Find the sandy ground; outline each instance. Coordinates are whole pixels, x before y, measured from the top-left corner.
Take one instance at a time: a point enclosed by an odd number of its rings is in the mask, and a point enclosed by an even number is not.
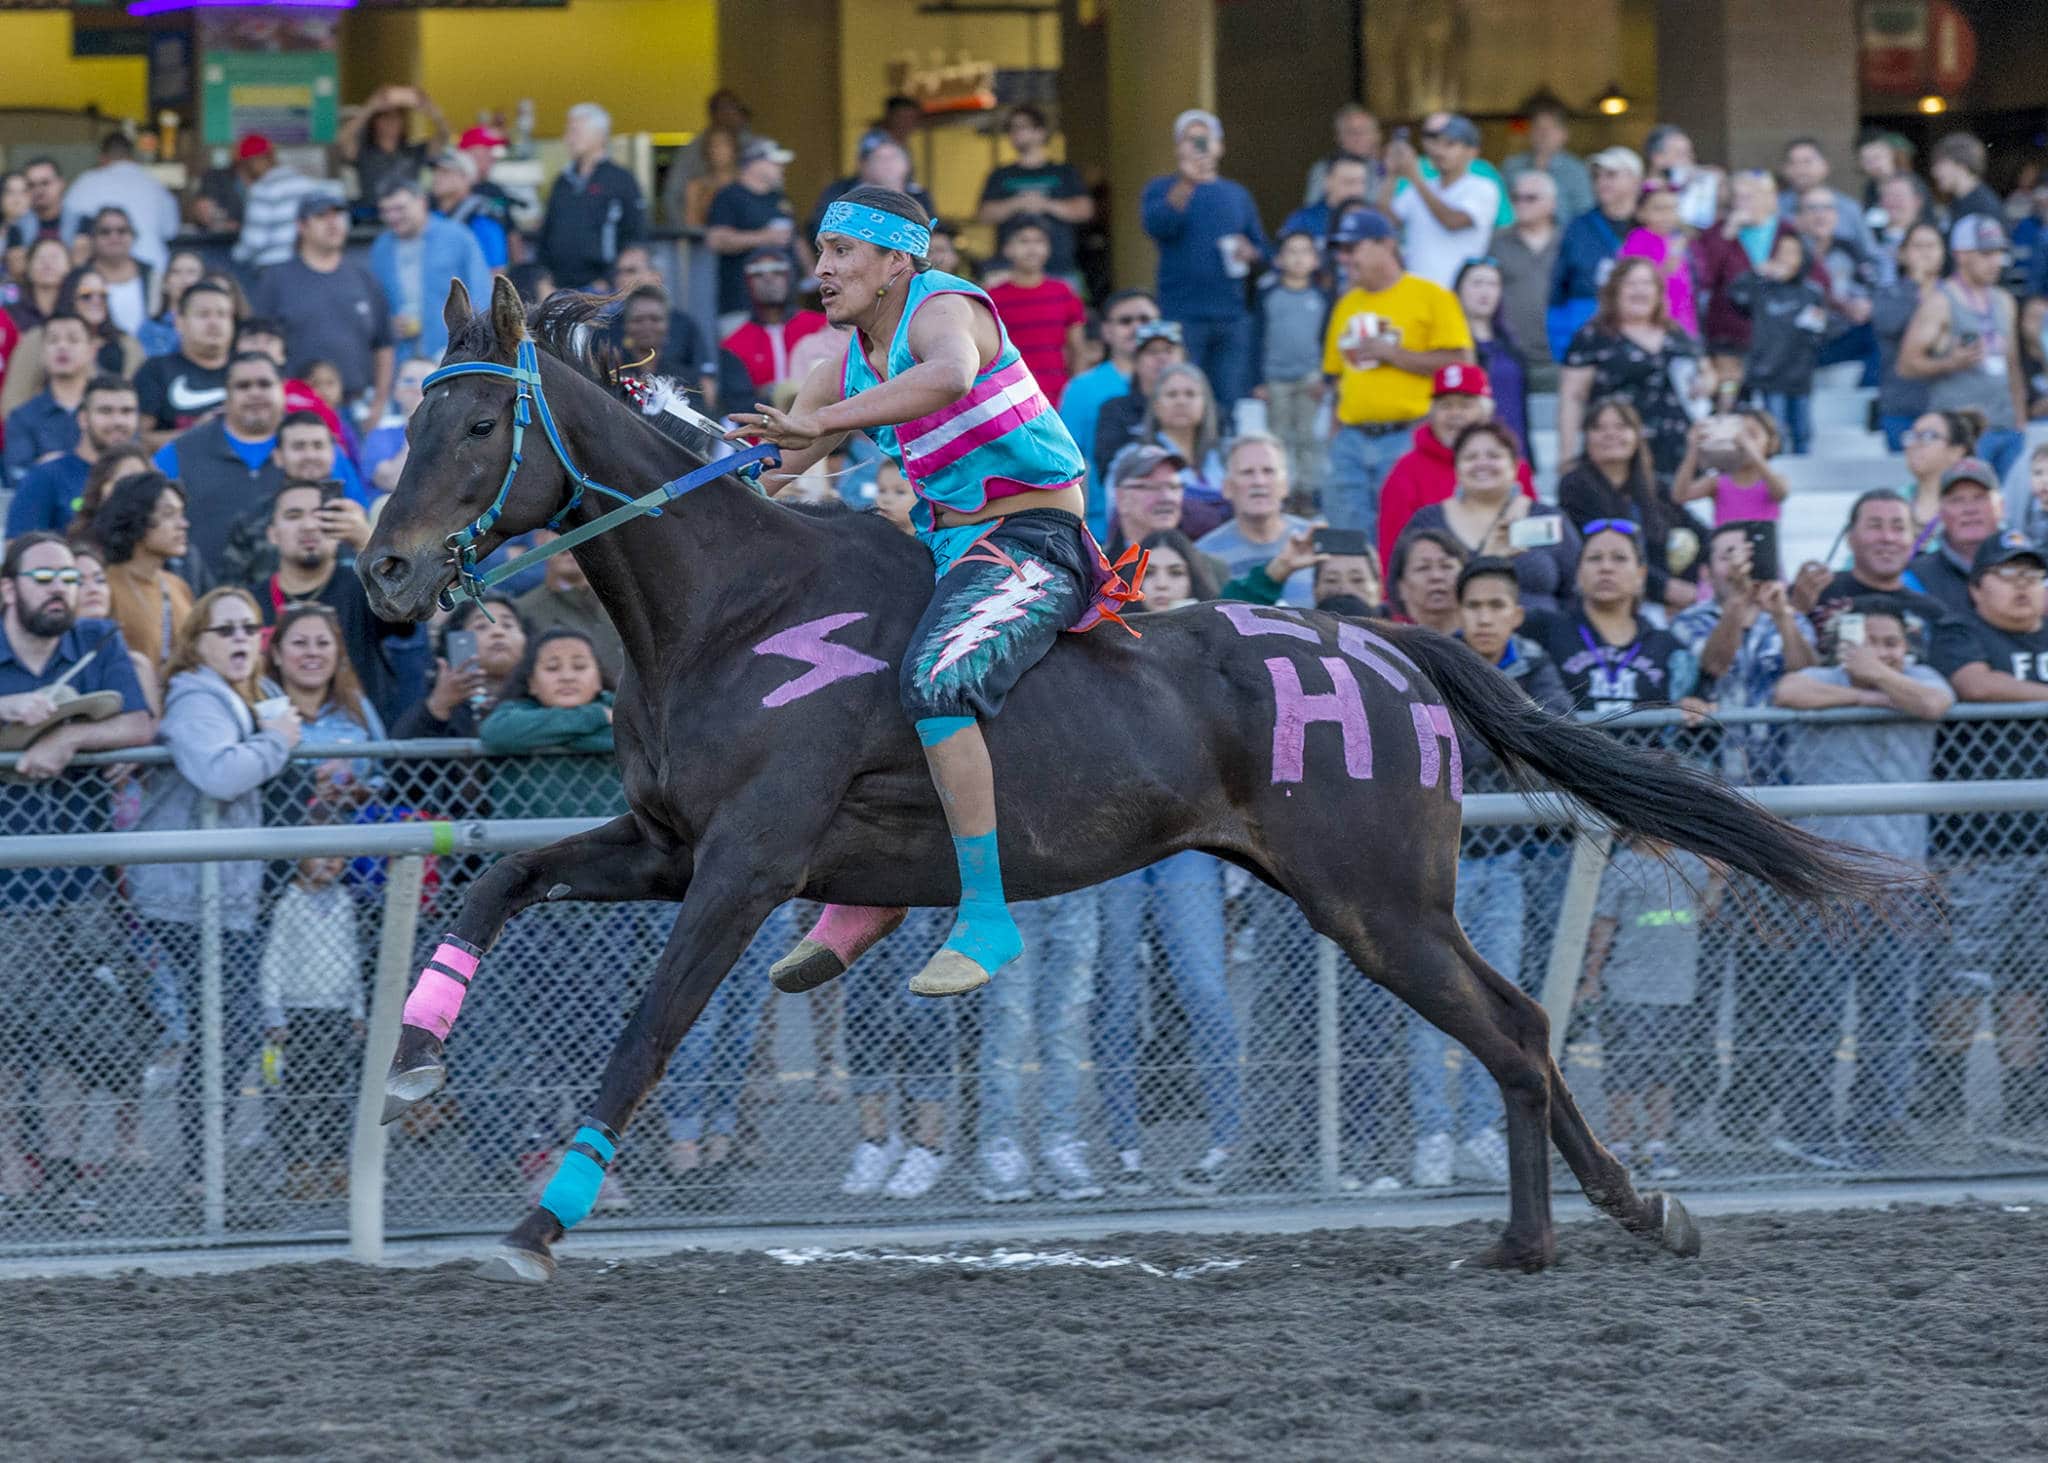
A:
[[[489,1287],[462,1266],[381,1271],[329,1263],[169,1278],[142,1274],[14,1281],[0,1286],[8,1399],[0,1456],[74,1458],[871,1458],[946,1457],[1979,1459],[2041,1457],[2048,1434],[2048,1295],[2038,1264],[2048,1229],[2041,1206],[1973,1205],[1710,1219],[1700,1260],[1678,1261],[1603,1224],[1566,1227],[1557,1268],[1535,1278],[1450,1269],[1488,1239],[1492,1225],[1248,1235],[1134,1234],[1035,1246],[1124,1265],[985,1268],[997,1245],[960,1244],[940,1262],[820,1258],[797,1266],[763,1253],[692,1253],[626,1261],[567,1258],[551,1287]]]

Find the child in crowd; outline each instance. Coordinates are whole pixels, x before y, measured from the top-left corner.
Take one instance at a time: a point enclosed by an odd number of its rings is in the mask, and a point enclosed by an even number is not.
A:
[[[1695,339],[1700,333],[1697,299],[1693,275],[1693,260],[1679,206],[1679,194],[1671,184],[1658,178],[1644,184],[1636,210],[1636,223],[1621,247],[1620,257],[1643,257],[1657,264],[1664,279],[1669,313],[1674,323]]]
[[[1004,327],[1048,402],[1059,401],[1081,349],[1085,307],[1069,284],[1047,276],[1046,267],[1051,255],[1051,239],[1044,221],[1025,214],[1009,220],[1000,230],[999,247],[1007,268],[1007,277],[987,290]]]
[[[1281,439],[1295,468],[1294,489],[1312,490],[1320,486],[1324,469],[1323,444],[1316,427],[1328,391],[1322,371],[1322,343],[1332,302],[1316,278],[1320,258],[1312,235],[1298,231],[1283,235],[1275,253],[1275,271],[1262,283],[1254,315],[1255,353],[1260,383],[1253,393],[1266,403],[1268,430]]]
[[[1616,847],[1602,880],[1578,1000],[1599,1003],[1599,1027],[1610,1107],[1609,1148],[1624,1165],[1635,1166],[1639,1155],[1651,1180],[1662,1181],[1680,1176],[1672,1149],[1674,1076],[1687,1030],[1686,1015],[1698,996],[1699,928],[1719,897],[1718,879],[1698,857],[1644,840],[1629,840]]]
[[[259,997],[268,1044],[282,1052],[282,1114],[277,1128],[287,1160],[285,1198],[310,1200],[346,1194],[354,1083],[365,1029],[361,947],[355,901],[341,880],[348,861],[337,857],[301,859],[293,879],[275,903],[260,966]]]
[[[1811,259],[1804,240],[1788,230],[1778,236],[1765,263],[1731,283],[1728,299],[1752,321],[1751,344],[1745,361],[1744,396],[1762,402],[1782,426],[1795,454],[1805,454],[1811,443],[1811,392],[1828,322],[1828,293],[1812,276]]]
[[[2023,507],[2020,528],[2037,544],[2048,543],[2048,441],[2033,447],[2029,460],[2030,493]]]
[[[337,450],[353,462],[361,462],[362,448],[348,406],[343,379],[339,368],[331,361],[315,360],[307,364],[303,379],[309,390],[332,412],[334,419],[340,423],[341,431],[336,443]]]
[[[907,534],[915,533],[909,515],[915,502],[915,496],[902,471],[892,459],[885,459],[877,472],[874,482],[874,508],[901,531]]]
[[[548,630],[531,640],[521,664],[508,679],[497,704],[478,729],[485,750],[492,754],[557,752],[610,754],[613,750],[613,695],[603,688],[601,667],[592,641],[580,631],[565,626]],[[617,775],[608,758],[560,758],[539,765],[534,775],[513,775],[526,767],[504,768],[492,785],[496,810],[501,817],[558,817],[595,816],[617,812]]]
[[[1721,417],[1695,424],[1689,436],[1687,450],[1672,479],[1671,496],[1679,504],[1712,496],[1715,526],[1738,521],[1778,521],[1789,492],[1789,482],[1770,466],[1769,460],[1782,446],[1777,424],[1764,410],[1744,409],[1733,414],[1740,424],[1732,439],[1738,461],[1732,469],[1715,472],[1701,462],[1711,452],[1706,442]]]

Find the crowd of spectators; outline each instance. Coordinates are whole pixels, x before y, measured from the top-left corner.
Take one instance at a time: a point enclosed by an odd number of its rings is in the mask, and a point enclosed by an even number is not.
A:
[[[1952,133],[1926,159],[1889,134],[1860,139],[1861,198],[1840,191],[1818,141],[1793,141],[1771,170],[1706,166],[1676,126],[1578,158],[1564,112],[1538,107],[1521,150],[1492,163],[1470,118],[1440,112],[1394,128],[1349,105],[1294,209],[1269,232],[1251,192],[1225,173],[1225,119],[1197,108],[1176,117],[1140,210],[1158,269],[1091,300],[1080,258],[1098,203],[1033,105],[1005,117],[1010,154],[972,199],[931,199],[912,176],[917,106],[898,97],[803,219],[783,188],[791,156],[725,91],[656,200],[717,261],[716,318],[699,320],[663,284],[639,182],[613,159],[602,107],[569,111],[564,166],[541,205],[490,181],[507,139],[486,126],[455,136],[429,96],[383,87],[353,114],[336,159],[354,187],[300,170],[254,134],[183,210],[116,132],[76,178],[38,157],[7,177],[0,380],[6,507],[0,734],[17,751],[10,828],[192,827],[203,799],[232,827],[281,816],[349,821],[451,811],[574,817],[615,807],[610,708],[624,652],[573,558],[555,556],[504,597],[419,628],[379,622],[350,566],[406,465],[405,423],[448,339],[440,305],[454,279],[480,300],[503,271],[533,300],[554,288],[614,291],[623,358],[694,391],[709,410],[786,397],[839,338],[808,298],[812,231],[829,201],[862,182],[906,190],[938,215],[934,259],[976,279],[1089,460],[1088,517],[1108,550],[1149,549],[1146,612],[1219,597],[1389,617],[1460,637],[1552,710],[1598,714],[1675,704],[1700,731],[1684,745],[1744,784],[2014,774],[1942,717],[1954,701],[2048,701],[2048,448],[2026,458],[2025,423],[2048,412],[2048,193],[1996,197],[1978,140]],[[957,1045],[977,1074],[973,1183],[987,1200],[1147,1192],[1145,1074],[1168,1046],[1186,1061],[1204,1140],[1171,1183],[1191,1194],[1286,1163],[1259,1056],[1288,1048],[1273,999],[1232,1004],[1230,951],[1303,933],[1207,855],[1187,854],[1025,911],[1032,959],[1002,980],[971,1044],[952,1015],[893,988],[944,923],[923,911],[846,991],[842,1038],[859,1120],[844,1191],[915,1198],[946,1171]],[[1719,1120],[1816,1166],[1863,1165],[1910,1120],[1958,1115],[1977,999],[1994,996],[2008,1115],[2048,1119],[2039,979],[2013,917],[2040,881],[2034,817],[1816,819],[1819,830],[1948,876],[1959,928],[1944,953],[1866,938],[1790,961],[1737,951],[1737,1066]],[[223,868],[230,1065],[282,1050],[308,1104],[278,1130],[293,1196],[334,1193],[343,1109],[326,1089],[354,1060],[374,867]],[[1581,995],[1598,1012],[1617,1140],[1658,1177],[1675,1175],[1688,1081],[1662,1055],[1698,1038],[1712,876],[1667,881],[1656,848],[1619,848],[1603,883]],[[189,1049],[195,1028],[195,867],[8,879],[0,916],[53,969],[79,966],[137,997],[123,1040],[140,1062]],[[1786,457],[1814,449],[1814,373],[1856,362],[1902,482],[1856,499],[1838,541],[1849,564],[1779,562]],[[678,1174],[735,1162],[740,1092],[773,1017],[758,968],[789,933],[778,916],[690,1038],[665,1104]],[[1497,1096],[1431,1027],[1411,1019],[1404,1040],[1411,1149],[1402,1163],[1362,1157],[1380,1187],[1505,1176]],[[88,1054],[38,1045],[55,1016],[1,1009],[0,1199],[52,1184],[94,1213],[74,1123],[48,1095]],[[1533,990],[1532,910],[1559,897],[1557,845],[1472,833],[1460,862],[1458,914],[1489,963]],[[475,738],[503,767],[421,788],[371,753],[294,762],[294,747],[374,743],[392,736]],[[599,1022],[564,1043],[510,1010],[492,1025],[496,1070],[578,1081],[609,1039]],[[521,1099],[475,1115],[475,1151],[538,1176],[557,1116]],[[1835,1132],[1823,1097],[1850,990],[1872,1057],[1858,1066],[1853,1131]],[[903,523],[910,485],[871,455],[844,468],[837,489]],[[155,744],[170,763],[94,775],[90,796],[55,793],[77,753]],[[1880,707],[1894,720],[1814,727],[1704,717],[1767,708]],[[197,1062],[174,1063],[194,1178]],[[1555,397],[1556,462],[1532,460],[1536,403]],[[1483,745],[1463,737],[1469,787],[1500,779]],[[989,258],[964,256],[952,216],[993,232]],[[1037,1068],[1039,1131],[1027,1144],[1019,1082]],[[1100,1124],[1081,1116],[1082,1071],[1092,1062]],[[1346,999],[1345,1028],[1392,1018]],[[1091,1162],[1082,1133],[1098,1126],[1112,1156]]]

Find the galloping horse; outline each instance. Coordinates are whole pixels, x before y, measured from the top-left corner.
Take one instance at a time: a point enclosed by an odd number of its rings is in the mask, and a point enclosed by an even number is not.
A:
[[[424,618],[449,590],[473,589],[474,557],[541,524],[589,525],[602,509],[584,487],[667,485],[666,505],[572,550],[623,640],[629,662],[614,707],[618,759],[630,812],[591,832],[501,860],[476,882],[411,998],[388,1088],[387,1121],[444,1083],[443,1043],[476,965],[511,916],[542,900],[681,901],[681,910],[647,991],[610,1055],[596,1100],[548,1188],[482,1268],[496,1278],[543,1281],[553,1273],[552,1245],[588,1213],[598,1179],[681,1038],[771,910],[799,895],[847,907],[949,906],[960,894],[954,852],[917,740],[897,705],[893,664],[931,593],[928,553],[877,515],[780,505],[734,477],[695,472],[716,454],[710,434],[634,411],[614,394],[597,339],[603,301],[558,294],[530,315],[501,277],[487,314],[475,314],[459,280],[446,301],[451,350],[409,424],[409,462],[358,566],[375,610],[391,620]],[[1551,1056],[1544,1010],[1478,957],[1453,915],[1462,790],[1458,727],[1468,728],[1512,770],[1563,789],[1616,829],[1689,849],[1812,907],[1876,902],[1891,876],[1768,814],[1705,771],[1544,713],[1461,644],[1417,628],[1224,602],[1142,617],[1142,637],[1109,625],[1062,641],[1021,683],[986,735],[996,744],[1002,868],[1013,898],[1036,899],[1094,884],[1190,848],[1236,862],[1287,894],[1358,966],[1468,1048],[1503,1088],[1510,1164],[1509,1223],[1479,1262],[1536,1270],[1555,1256],[1546,1137],[1555,1142],[1591,1201],[1630,1230],[1684,1256],[1698,1252],[1698,1230],[1675,1197],[1637,1194],[1625,1169],[1592,1135]],[[537,414],[551,451],[524,451],[524,428]]]

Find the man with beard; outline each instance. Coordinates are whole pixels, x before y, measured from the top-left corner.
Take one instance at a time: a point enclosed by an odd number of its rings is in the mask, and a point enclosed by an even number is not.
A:
[[[389,726],[405,708],[395,653],[404,649],[386,642],[409,640],[413,627],[379,620],[371,610],[359,577],[338,567],[338,545],[346,539],[358,548],[368,539],[369,524],[360,507],[316,481],[288,478],[271,503],[266,539],[278,554],[277,569],[251,590],[269,626],[289,604],[311,601],[326,605],[335,612],[336,630],[365,694]]]
[[[139,1038],[138,1003],[114,975],[122,956],[106,870],[83,869],[0,871],[0,949],[7,951],[8,978],[0,983],[0,1110],[22,1115],[0,1127],[0,1193],[22,1195],[31,1181],[20,1140],[32,1116],[40,1116],[40,1134],[30,1144],[43,1163],[44,1201],[67,1200],[79,1225],[99,1223],[88,1173],[78,1161],[84,1105],[48,1102],[39,1114],[25,1102],[27,1078],[39,1072],[39,1095],[53,1092],[53,1078],[89,1088],[80,1075],[112,1059],[136,1071],[145,1059]],[[0,746],[22,749],[14,777],[37,783],[59,776],[79,752],[141,746],[152,740],[155,729],[121,633],[107,621],[76,621],[80,576],[72,550],[54,534],[35,532],[13,539],[0,565]],[[10,835],[90,834],[104,831],[108,814],[103,784],[85,781],[56,795],[48,790],[0,785],[0,830]],[[120,710],[99,720],[63,719],[66,705],[84,709],[99,691],[118,697]],[[59,685],[79,698],[62,703]]]
[[[146,440],[152,451],[225,404],[227,366],[235,333],[234,300],[226,285],[206,279],[190,285],[177,306],[179,345],[177,352],[147,360],[135,375],[135,389],[150,427]]]

